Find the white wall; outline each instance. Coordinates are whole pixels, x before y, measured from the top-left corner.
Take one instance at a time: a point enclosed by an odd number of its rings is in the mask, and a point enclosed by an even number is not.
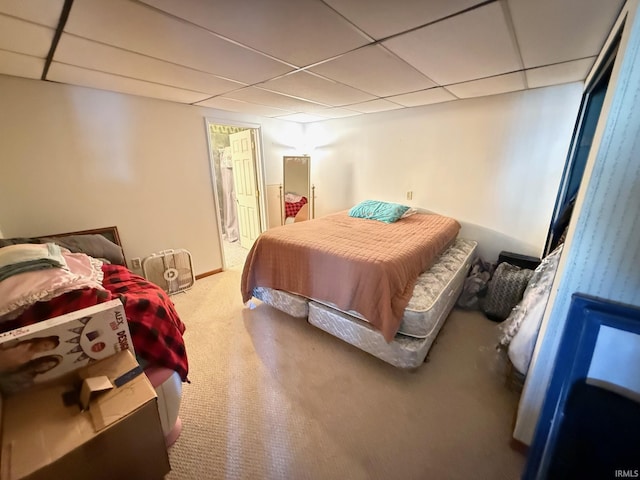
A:
[[[310,153],[312,158],[312,181],[316,186],[316,211],[318,215],[348,208],[363,199],[372,198],[417,206],[454,217],[463,223],[463,235],[479,240],[482,257],[494,261],[501,249],[539,256],[543,248],[582,92],[582,83],[565,85],[389,112],[315,123],[306,126],[307,143],[317,145]],[[406,191],[413,191],[413,201],[406,200]]]
[[[128,258],[141,257],[165,248],[187,248],[193,253],[196,273],[222,268],[211,184],[204,118],[261,124],[266,185],[282,183],[282,155],[311,154],[312,183],[316,185],[316,216],[345,209],[367,197],[412,204],[458,218],[463,223],[465,236],[479,240],[481,255],[493,261],[501,249],[539,255],[544,241],[581,94],[581,85],[575,84],[309,124],[304,137],[298,124],[47,82],[0,76],[0,156],[3,165],[0,180],[0,215],[4,236],[33,235],[111,225],[118,225]],[[413,191],[413,201],[406,201],[407,190]]]
[[[5,237],[39,235],[116,225],[119,229],[127,257],[142,257],[166,248],[186,248],[192,252],[196,274],[222,268],[208,154],[204,116],[222,120],[260,123],[262,127],[264,159],[270,164],[293,151],[289,143],[301,129],[297,124],[85,88],[0,75],[0,216]],[[294,132],[284,138],[282,132]],[[268,177],[275,174],[267,169]]]

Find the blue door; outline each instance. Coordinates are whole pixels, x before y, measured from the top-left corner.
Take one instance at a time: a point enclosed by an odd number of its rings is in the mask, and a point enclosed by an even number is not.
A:
[[[595,476],[597,468],[605,468],[602,478],[640,477],[640,380],[640,308],[629,306],[574,293],[550,382],[525,468],[524,479],[569,478],[576,476],[565,472],[586,468]],[[570,456],[582,447],[582,452],[591,451],[590,455],[582,454],[574,460],[577,465],[570,465]],[[576,411],[587,412],[595,410],[597,414],[582,414],[585,418],[574,419]],[[578,393],[585,395],[576,400]]]

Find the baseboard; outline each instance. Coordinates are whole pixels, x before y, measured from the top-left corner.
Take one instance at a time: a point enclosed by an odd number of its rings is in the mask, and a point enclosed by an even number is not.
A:
[[[510,442],[510,445],[511,449],[516,451],[526,456],[528,453],[530,446],[514,438],[512,438]]]
[[[223,271],[222,268],[220,268],[218,269],[202,273],[195,276],[196,281],[197,280],[219,273]]]

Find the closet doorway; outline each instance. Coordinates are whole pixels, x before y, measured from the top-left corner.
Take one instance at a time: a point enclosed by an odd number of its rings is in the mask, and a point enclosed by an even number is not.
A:
[[[260,130],[258,125],[230,124],[206,118],[206,124],[215,207],[220,237],[221,252],[224,270],[242,268],[248,252],[256,238],[261,233],[264,214],[262,162],[260,156]]]
[[[590,151],[594,140],[596,130],[603,106],[621,39],[621,32],[619,32],[612,41],[599,65],[595,67],[593,76],[587,80],[581,104],[557,197],[544,251],[543,256],[548,255],[563,239],[571,217],[573,209],[585,170]]]

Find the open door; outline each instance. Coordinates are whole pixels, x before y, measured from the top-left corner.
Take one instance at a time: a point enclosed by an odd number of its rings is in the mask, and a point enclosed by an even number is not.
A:
[[[259,192],[256,174],[256,158],[255,147],[251,129],[229,135],[232,153],[234,187],[236,195],[240,240],[242,248],[250,249],[260,233],[260,223]]]
[[[556,248],[561,241],[568,226],[594,138],[596,129],[604,103],[620,41],[620,35],[617,35],[612,43],[593,80],[586,86],[579,112],[556,201],[544,251],[543,256],[547,255]]]

